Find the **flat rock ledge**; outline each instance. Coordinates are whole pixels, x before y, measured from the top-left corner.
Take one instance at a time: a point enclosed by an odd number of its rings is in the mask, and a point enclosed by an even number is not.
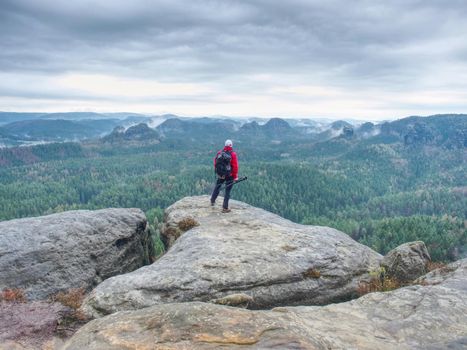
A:
[[[332,228],[297,224],[266,211],[237,201],[231,201],[232,213],[222,214],[220,206],[211,207],[208,196],[186,197],[166,209],[164,224],[165,232],[170,228],[177,236],[167,253],[154,263],[127,274],[110,278],[95,288],[84,302],[83,310],[88,316],[99,317],[119,311],[137,309],[159,304],[179,302],[220,300],[230,295],[243,294],[244,305],[252,309],[263,309],[279,306],[302,305],[322,305],[338,301],[348,300],[357,296],[359,283],[369,277],[368,272],[378,268],[381,256],[369,248],[356,242],[347,235]]]
[[[145,214],[140,209],[105,209],[94,211],[82,210],[65,212],[46,216],[13,220],[0,222],[0,289],[15,288],[24,290],[27,298],[32,300],[43,299],[59,291],[82,287],[89,290],[108,277],[132,271],[148,263],[148,253],[151,247]]]
[[[100,349],[252,349],[355,349],[370,350],[417,349],[422,350],[467,349],[467,258],[455,263],[440,271],[436,271],[421,278],[423,285],[415,285],[384,293],[371,293],[352,301],[324,306],[281,307],[270,310],[249,310],[207,303],[196,302],[159,305],[135,311],[120,312],[92,321],[79,330],[64,346],[63,350]]]

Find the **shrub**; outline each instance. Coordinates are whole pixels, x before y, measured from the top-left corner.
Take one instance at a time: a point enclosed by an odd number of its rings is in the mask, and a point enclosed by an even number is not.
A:
[[[379,269],[370,272],[370,282],[360,282],[358,288],[358,294],[361,296],[373,292],[384,292],[389,291],[400,288],[404,285],[396,278],[387,276],[384,268],[380,267]]]
[[[183,219],[178,223],[178,227],[183,231],[187,231],[194,227],[199,226],[199,223],[194,219],[190,217],[187,217]]]
[[[85,297],[85,288],[74,288],[76,289],[71,289],[65,292],[60,292],[53,296],[52,299],[53,302],[58,302],[65,306],[66,306],[73,310],[70,315],[67,321],[71,323],[78,321],[83,321],[88,318],[79,310]]]
[[[314,278],[316,279],[321,277],[320,272],[317,270],[313,268],[310,268],[303,272],[302,275],[304,278]]]
[[[431,261],[427,263],[426,268],[427,272],[431,272],[432,271],[441,268],[445,268],[447,265],[445,263],[439,262],[435,262]]]
[[[27,301],[23,290],[19,289],[4,289],[0,294],[0,301],[13,302],[18,302],[23,303]]]
[[[179,238],[182,232],[181,232],[179,228],[173,227],[169,227],[164,230],[165,242],[163,239],[163,243],[167,246],[171,245],[175,240]]]

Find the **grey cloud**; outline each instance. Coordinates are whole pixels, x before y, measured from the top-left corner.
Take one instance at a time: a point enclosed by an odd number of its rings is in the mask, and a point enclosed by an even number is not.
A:
[[[96,1],[8,0],[3,2],[0,11],[0,72],[43,72],[47,73],[82,72],[113,74],[131,77],[150,78],[162,81],[191,82],[213,81],[232,85],[232,89],[249,89],[239,81],[255,74],[279,74],[291,76],[294,81],[313,84],[324,83],[341,87],[387,88],[392,89],[416,88],[424,76],[455,61],[466,72],[467,41],[455,48],[449,47],[449,41],[467,35],[467,3],[463,1],[396,1],[384,2],[364,0],[356,1],[307,1],[303,0],[277,1],[266,0],[226,1],[191,0],[187,1],[162,0],[156,1]],[[448,75],[439,86],[449,86],[456,78]]]
[[[107,54],[132,49],[136,55],[129,63],[153,62],[159,65],[165,60],[179,61],[178,53],[171,54],[174,48],[185,49],[185,54],[207,63],[216,59],[219,64],[232,59],[239,63],[260,63],[270,69],[277,68],[276,63],[301,63],[306,67],[314,63],[342,64],[357,63],[366,57],[371,59],[371,54],[382,45],[400,46],[411,40],[420,40],[435,35],[437,19],[440,14],[449,13],[448,9],[421,5],[421,9],[414,12],[407,6],[384,6],[369,5],[344,8],[348,2],[326,2],[322,6],[318,2],[300,1],[275,2],[267,1],[231,2],[185,1],[145,1],[63,2],[59,5],[56,1],[20,1],[11,2],[2,12],[8,14],[4,25],[11,25],[1,32],[5,35],[16,37],[21,46],[31,40],[31,50],[38,53],[41,65],[48,61],[50,65],[62,70],[63,52],[73,54],[75,64],[80,67],[79,58],[86,58],[85,62],[105,63],[119,67],[119,57],[111,57]],[[11,43],[10,48],[23,53],[23,48]],[[30,56],[25,55],[26,63],[33,64]],[[258,67],[238,67],[248,71]],[[216,66],[211,63],[207,67]],[[220,6],[226,3],[230,6]]]

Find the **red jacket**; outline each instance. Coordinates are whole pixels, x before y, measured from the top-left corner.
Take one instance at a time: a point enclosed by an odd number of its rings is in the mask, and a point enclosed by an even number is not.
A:
[[[229,151],[230,151],[231,157],[231,166],[232,170],[230,176],[234,178],[234,179],[238,178],[238,161],[236,153],[233,151],[232,147],[228,146],[223,147],[223,151]],[[216,166],[216,161],[217,157],[222,151],[219,151],[218,151],[215,158],[214,159],[214,169]]]

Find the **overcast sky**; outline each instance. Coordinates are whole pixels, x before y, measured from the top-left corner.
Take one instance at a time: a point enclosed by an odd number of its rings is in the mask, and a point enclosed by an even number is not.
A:
[[[0,0],[0,111],[124,111],[156,114],[258,116],[355,118],[373,120],[400,118],[409,115],[467,112],[467,1],[460,0],[418,1],[402,0],[398,1],[266,0],[221,1],[207,0],[166,1],[124,0],[101,1],[67,0]]]

